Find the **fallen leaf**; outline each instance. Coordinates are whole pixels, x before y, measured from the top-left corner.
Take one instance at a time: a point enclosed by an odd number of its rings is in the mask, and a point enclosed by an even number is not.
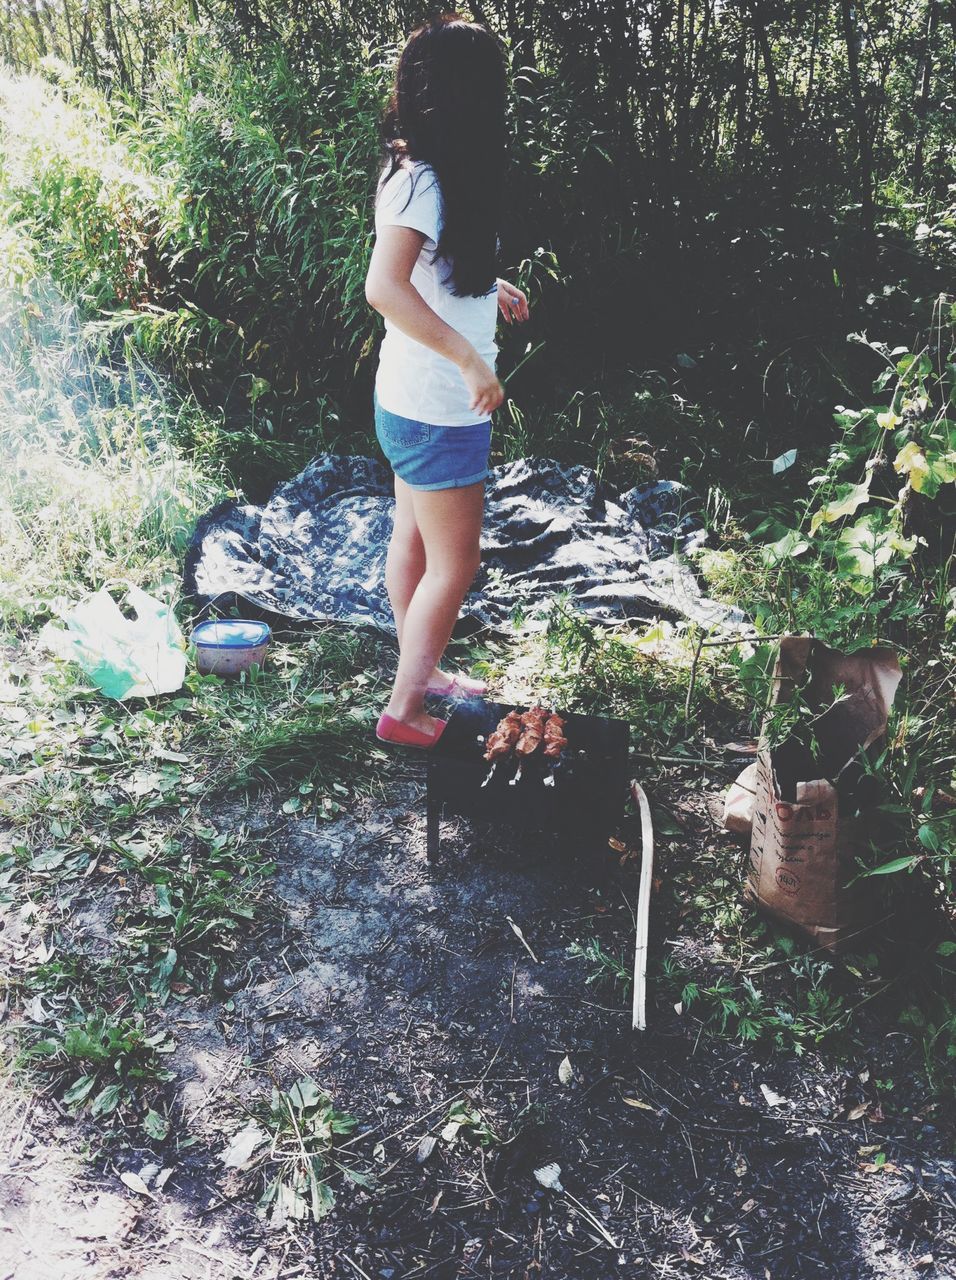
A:
[[[741,1213],[744,1214],[751,1212],[755,1208],[757,1203],[755,1199],[748,1199],[741,1207]]]
[[[934,1265],[934,1256],[930,1253],[928,1253],[915,1260],[914,1265],[916,1268],[923,1269]]]
[[[656,1113],[656,1108],[652,1105],[638,1098],[634,1097],[624,1096],[622,1099],[625,1104],[632,1107],[641,1109]]]
[[[538,1183],[546,1189],[562,1193],[564,1189],[560,1181],[561,1167],[556,1163],[549,1163],[534,1170],[534,1176]]]
[[[566,1086],[572,1083],[573,1079],[573,1069],[569,1057],[565,1056],[560,1063],[557,1071],[559,1082]]]
[[[420,1141],[416,1150],[416,1161],[420,1164],[425,1162],[431,1155],[434,1150],[437,1143],[437,1138],[433,1135],[427,1133]]]
[[[256,1122],[250,1122],[233,1137],[220,1158],[223,1164],[228,1168],[240,1168],[248,1163],[256,1149],[267,1140],[268,1135]]]
[[[746,1160],[742,1154],[738,1154],[734,1164],[734,1172],[738,1178],[743,1178],[748,1171],[748,1165]]]
[[[849,1121],[857,1120],[866,1115],[870,1107],[868,1101],[854,1106],[848,1110],[845,1118]]]
[[[48,1016],[46,1011],[43,1007],[41,996],[35,996],[32,999],[25,1001],[23,1007],[25,1015],[34,1023],[41,1024],[47,1020]]]
[[[137,1194],[142,1195],[148,1198],[153,1199],[152,1195],[143,1179],[136,1173],[129,1171],[125,1171],[120,1174],[120,1180],[131,1190]]]
[[[787,1098],[776,1093],[766,1085],[761,1082],[760,1089],[768,1105],[772,1107],[782,1105],[788,1102]]]
[[[174,1171],[174,1167],[165,1167],[157,1174],[154,1184],[157,1189],[162,1189],[167,1181]]]

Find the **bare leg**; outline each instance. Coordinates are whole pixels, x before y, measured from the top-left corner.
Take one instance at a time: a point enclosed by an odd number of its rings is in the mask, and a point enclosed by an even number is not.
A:
[[[401,628],[401,655],[387,714],[426,733],[434,732],[435,720],[424,712],[424,692],[449,640],[463,598],[478,569],[484,493],[483,482],[472,486],[429,491],[410,490],[413,511],[425,552],[426,568],[406,607]]]
[[[388,549],[385,574],[386,587],[394,615],[398,640],[401,647],[403,625],[408,605],[425,571],[425,548],[416,521],[412,498],[413,492],[405,482],[395,475],[394,480],[396,502],[392,535]]]

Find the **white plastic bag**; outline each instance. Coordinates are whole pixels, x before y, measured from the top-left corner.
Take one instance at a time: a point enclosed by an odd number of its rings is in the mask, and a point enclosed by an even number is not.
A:
[[[182,685],[187,670],[184,639],[172,609],[132,584],[126,584],[126,598],[137,614],[134,620],[126,618],[105,586],[63,615],[66,630],[48,622],[40,632],[39,642],[64,659],[78,663],[106,696],[119,700],[135,697],[147,697],[177,691]]]

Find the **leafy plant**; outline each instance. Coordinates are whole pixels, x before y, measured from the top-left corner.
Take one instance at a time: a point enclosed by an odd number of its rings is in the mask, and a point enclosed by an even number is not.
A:
[[[266,877],[274,871],[274,864],[267,863],[255,848],[246,849],[235,836],[200,828],[190,845],[165,844],[163,861],[138,860],[132,846],[128,846],[124,859],[136,867],[153,892],[118,921],[121,946],[132,954],[128,977],[134,987],[145,978],[151,993],[164,1004],[175,986],[206,990],[232,957],[258,911]]]
[[[501,1140],[480,1109],[467,1099],[458,1099],[449,1106],[440,1135],[441,1140],[452,1147],[460,1137],[478,1146],[486,1147],[498,1144]]]
[[[174,1053],[175,1045],[164,1030],[148,1034],[142,1017],[119,1018],[102,1009],[95,1010],[63,1023],[26,1051],[24,1060],[58,1076],[62,1084],[61,1101],[75,1110],[87,1109],[93,1118],[109,1117],[120,1111],[124,1103],[138,1102],[146,1091],[174,1078],[174,1073],[162,1066],[162,1057]]]
[[[249,1110],[253,1120],[234,1137],[223,1158],[227,1165],[244,1170],[240,1177],[254,1181],[261,1189],[258,1205],[261,1214],[268,1215],[274,1228],[288,1221],[321,1220],[335,1205],[335,1195],[329,1180],[337,1172],[359,1186],[370,1186],[370,1179],[346,1162],[339,1151],[340,1139],[355,1131],[358,1120],[336,1109],[331,1098],[307,1075],[286,1091],[275,1084],[269,1102],[262,1101]]]
[[[584,943],[574,942],[568,948],[569,956],[585,960],[591,967],[591,971],[585,979],[586,985],[614,985],[621,984],[628,989],[632,981],[632,974],[630,968],[615,957],[606,952],[597,938],[591,938]]]

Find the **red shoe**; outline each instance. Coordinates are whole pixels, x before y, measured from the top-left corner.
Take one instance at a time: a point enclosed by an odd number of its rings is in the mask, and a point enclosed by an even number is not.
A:
[[[404,724],[384,712],[379,719],[376,729],[376,736],[380,741],[428,750],[434,747],[445,729],[447,722],[443,720],[437,720],[437,728],[434,734],[429,735]]]
[[[474,687],[470,689],[466,688],[460,683],[461,677],[457,676],[451,676],[451,683],[443,688],[429,685],[425,692],[433,696],[451,699],[460,698],[482,697],[488,692],[488,685],[484,682],[478,681],[474,682]]]

